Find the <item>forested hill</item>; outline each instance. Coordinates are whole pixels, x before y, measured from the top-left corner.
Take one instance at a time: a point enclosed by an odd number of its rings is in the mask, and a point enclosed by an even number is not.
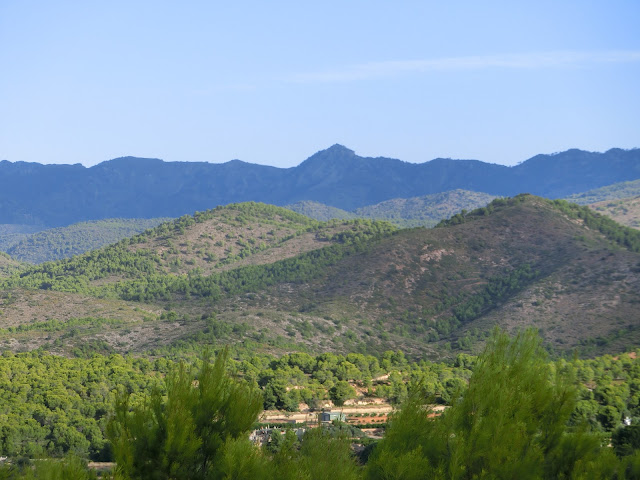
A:
[[[418,197],[393,199],[377,204],[356,209],[354,213],[361,217],[372,218],[389,221],[399,226],[406,227],[425,226],[432,227],[441,220],[448,218],[464,210],[468,211],[484,207],[496,197],[485,193],[460,190],[453,190],[445,192]]]
[[[5,253],[0,251],[0,277],[9,276],[12,274],[17,272],[25,266]]]
[[[387,223],[362,220],[318,222],[280,207],[251,203],[233,205],[182,218],[106,248],[67,260],[34,266],[1,282],[3,321],[15,329],[6,333],[5,341],[30,349],[64,338],[55,348],[74,349],[100,340],[102,347],[124,352],[136,352],[181,345],[182,350],[204,344],[237,343],[272,352],[301,350],[373,353],[398,348],[413,356],[439,358],[461,352],[473,352],[496,324],[511,330],[533,325],[540,329],[550,349],[560,352],[578,350],[582,355],[626,350],[640,341],[640,232],[619,225],[585,207],[522,194],[512,199],[495,199],[489,206],[454,216],[433,229],[397,230]],[[60,318],[66,318],[74,334],[64,334],[67,328]],[[67,305],[75,305],[73,312],[63,313]]]
[[[0,224],[42,224],[48,226],[61,226],[88,220],[107,218],[179,217],[184,214],[234,202],[257,201],[279,205],[311,200],[347,210],[351,210],[395,198],[415,197],[462,188],[505,197],[525,192],[556,198],[619,182],[640,179],[640,150],[611,149],[603,154],[574,150],[551,155],[538,155],[514,167],[508,167],[472,160],[437,159],[421,164],[413,164],[387,158],[365,158],[338,144],[315,154],[295,168],[283,169],[246,163],[236,160],[221,164],[174,162],[128,157],[107,161],[90,168],[79,165],[48,165],[4,161],[0,162]]]
[[[334,219],[353,219],[358,217],[355,214],[338,208],[329,206],[315,201],[303,200],[290,205],[286,205],[285,208],[319,221],[326,221]]]
[[[39,263],[66,258],[96,249],[142,232],[159,224],[171,220],[166,218],[155,218],[153,219],[109,219],[86,222],[82,222],[65,227],[54,228],[22,236],[19,240],[12,244],[8,241],[9,245],[3,248],[12,258],[29,263]],[[0,239],[4,238],[0,234]]]
[[[442,220],[450,217],[464,210],[471,210],[485,206],[496,197],[482,192],[474,192],[462,190],[454,190],[446,192],[411,198],[396,198],[373,205],[365,206],[349,212],[312,201],[302,201],[285,207],[317,220],[366,218],[387,221],[401,228],[408,228],[421,226],[432,227]]]
[[[13,284],[46,289],[50,288],[80,292],[93,292],[125,280],[136,291],[136,281],[149,282],[167,277],[174,279],[196,278],[242,266],[268,264],[353,238],[366,238],[375,234],[395,231],[395,227],[385,222],[374,222],[366,220],[319,222],[281,207],[250,202],[221,207],[163,223],[138,235],[124,239],[113,245],[62,261],[48,263],[28,269],[21,278],[15,278]],[[169,280],[159,280],[166,284]]]
[[[565,198],[568,201],[581,205],[585,205],[612,200],[616,200],[640,196],[640,179],[637,180],[617,183],[592,190],[572,195]]]

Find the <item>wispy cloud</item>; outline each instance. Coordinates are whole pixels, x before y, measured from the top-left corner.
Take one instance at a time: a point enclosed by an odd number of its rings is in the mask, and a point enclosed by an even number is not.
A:
[[[572,66],[584,66],[607,63],[628,63],[640,61],[640,51],[605,51],[597,52],[558,51],[554,52],[456,57],[432,59],[392,61],[375,62],[353,65],[333,70],[296,74],[290,77],[289,81],[300,83],[345,82],[409,74],[413,73],[440,72],[462,70],[474,70],[494,68],[515,69],[537,69]]]

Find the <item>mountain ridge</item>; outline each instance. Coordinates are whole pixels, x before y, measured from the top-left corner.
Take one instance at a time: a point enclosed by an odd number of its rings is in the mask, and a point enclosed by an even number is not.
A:
[[[335,145],[313,155],[296,167],[283,168],[232,161],[221,164],[176,162],[130,157],[120,157],[88,168],[81,165],[46,165],[22,162],[0,162],[0,224],[41,224],[52,227],[105,218],[135,218],[174,217],[231,203],[255,201],[278,205],[285,205],[307,200],[320,202],[333,207],[350,210],[396,198],[414,197],[458,189],[482,192],[497,196],[511,196],[524,192],[557,198],[619,182],[640,179],[640,150],[611,149],[603,154],[574,149],[552,155],[538,155],[513,167],[472,160],[437,159],[417,164],[381,157],[362,157],[344,146]]]
[[[595,156],[610,154],[640,151],[640,146],[627,149],[612,147],[602,152],[585,150],[578,148],[570,148],[566,150],[546,154],[540,153],[513,165],[506,165],[495,162],[469,158],[437,157],[421,162],[411,162],[392,157],[379,156],[375,157],[364,157],[357,155],[355,151],[342,144],[336,143],[325,149],[320,150],[303,160],[299,164],[292,167],[279,167],[251,162],[236,158],[218,163],[203,161],[168,161],[155,157],[142,157],[127,155],[104,160],[94,165],[86,166],[81,163],[44,163],[21,160],[14,161],[7,159],[0,160],[0,165],[34,165],[46,167],[69,167],[85,169],[93,169],[102,165],[114,162],[133,160],[154,163],[204,165],[223,165],[233,163],[284,170],[296,168],[310,161],[325,158],[324,154],[338,153],[344,156],[349,156],[367,160],[389,160],[408,165],[421,165],[434,162],[476,162],[480,164],[494,165],[512,169],[531,161],[538,162],[546,159],[560,157],[566,154],[587,154]]]

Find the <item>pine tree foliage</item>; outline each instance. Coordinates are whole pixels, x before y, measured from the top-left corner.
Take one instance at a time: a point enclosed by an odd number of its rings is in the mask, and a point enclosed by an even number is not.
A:
[[[621,466],[611,451],[601,448],[599,438],[582,431],[568,432],[566,426],[576,401],[576,393],[570,374],[548,362],[539,338],[534,331],[521,332],[512,340],[504,333],[496,331],[479,360],[466,390],[459,391],[451,406],[441,417],[434,420],[428,418],[427,399],[417,390],[393,421],[385,439],[381,443],[369,464],[367,473],[369,479],[465,479],[488,478],[513,479],[601,478],[614,478]]]
[[[230,378],[225,371],[229,352],[225,350],[211,363],[208,354],[203,357],[199,374],[181,364],[178,369],[167,377],[167,397],[162,396],[159,390],[155,390],[143,405],[130,405],[129,395],[121,395],[117,402],[115,416],[108,429],[120,475],[124,478],[137,479],[169,478],[176,479],[192,479],[225,478],[219,475],[235,453],[241,453],[244,460],[244,468],[250,468],[245,464],[253,447],[248,442],[248,433],[262,408],[262,395],[256,388]],[[238,443],[247,442],[244,446]]]
[[[357,480],[362,478],[362,470],[355,461],[351,448],[351,441],[348,435],[342,431],[325,427],[320,427],[307,430],[301,441],[297,440],[296,435],[289,430],[279,442],[278,450],[273,456],[270,465],[270,469],[274,479],[281,480]]]

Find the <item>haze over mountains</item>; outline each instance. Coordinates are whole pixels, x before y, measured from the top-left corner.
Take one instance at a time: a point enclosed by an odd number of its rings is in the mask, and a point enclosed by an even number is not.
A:
[[[45,165],[21,162],[0,161],[0,224],[25,224],[51,227],[104,218],[135,218],[174,217],[234,202],[255,201],[283,205],[309,200],[346,210],[352,210],[396,198],[416,197],[458,189],[464,189],[499,196],[510,196],[526,192],[552,198],[558,198],[615,183],[640,178],[640,150],[612,149],[604,153],[587,152],[574,149],[551,155],[538,155],[512,168],[473,160],[436,159],[422,164],[413,164],[387,158],[362,158],[344,146],[335,145],[313,155],[296,167],[284,169],[247,163],[235,160],[222,164],[176,162],[127,157],[107,161],[90,168],[79,165]]]

